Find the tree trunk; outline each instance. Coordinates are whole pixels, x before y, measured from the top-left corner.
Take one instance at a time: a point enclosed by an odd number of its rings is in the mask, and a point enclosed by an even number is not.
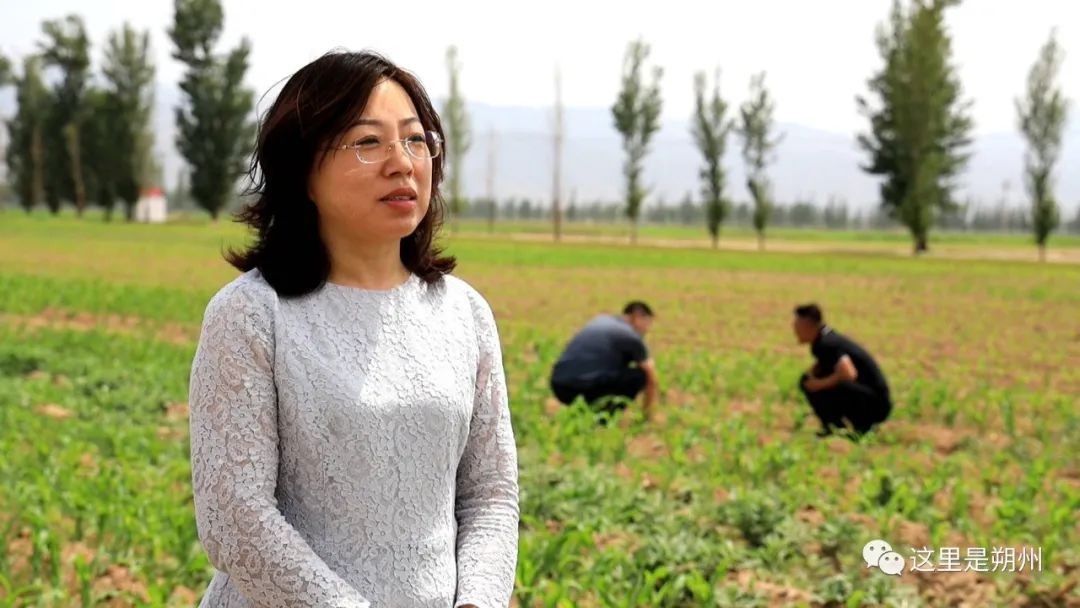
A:
[[[714,250],[718,250],[719,235],[718,233],[712,235],[712,247]]]
[[[915,242],[914,246],[913,255],[918,255],[924,253],[928,251],[927,234],[915,234]]]
[[[134,221],[135,204],[129,203],[125,203],[125,217],[126,221],[130,223]]]
[[[76,208],[78,217],[82,217],[85,207],[86,197],[83,179],[81,161],[79,134],[75,123],[70,123],[65,129],[66,138],[69,150],[69,156],[71,163],[71,173],[73,188],[74,201]]]
[[[31,136],[31,146],[32,180],[31,187],[32,191],[31,200],[31,207],[45,201],[44,172],[44,153],[43,138],[40,126],[34,126]]]
[[[1046,247],[1045,243],[1039,243],[1038,247],[1039,251],[1039,262],[1046,262]]]
[[[759,231],[758,236],[758,251],[765,251],[765,236],[764,232]]]

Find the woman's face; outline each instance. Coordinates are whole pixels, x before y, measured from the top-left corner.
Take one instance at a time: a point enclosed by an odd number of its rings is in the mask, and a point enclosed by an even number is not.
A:
[[[334,150],[309,176],[309,195],[319,211],[321,231],[328,245],[335,243],[371,244],[389,241],[398,241],[412,233],[427,213],[431,195],[432,159],[409,156],[402,142],[394,144],[388,156],[386,152],[394,140],[411,140],[414,146],[424,141],[425,131],[410,97],[400,84],[388,78],[375,86],[362,113],[334,145],[358,145],[365,159],[387,157],[369,165],[360,161],[354,148]]]

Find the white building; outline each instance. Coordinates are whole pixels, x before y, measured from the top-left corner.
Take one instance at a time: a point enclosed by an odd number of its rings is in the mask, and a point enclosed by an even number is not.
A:
[[[143,190],[135,208],[135,221],[145,223],[164,223],[167,219],[167,202],[163,192],[160,188],[152,187]]]

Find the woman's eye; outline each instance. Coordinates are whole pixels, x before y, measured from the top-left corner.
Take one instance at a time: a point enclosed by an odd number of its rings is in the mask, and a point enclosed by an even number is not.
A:
[[[373,137],[366,137],[355,141],[353,145],[363,148],[370,148],[377,147],[380,143],[378,139]]]
[[[426,137],[422,134],[415,134],[408,137],[408,143],[426,143]]]

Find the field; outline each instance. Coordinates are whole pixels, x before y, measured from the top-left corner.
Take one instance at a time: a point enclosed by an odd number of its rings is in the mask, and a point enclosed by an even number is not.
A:
[[[520,461],[523,518],[515,603],[521,606],[1080,606],[1080,407],[1080,266],[1070,263],[1039,264],[1000,257],[1034,258],[1034,249],[1013,237],[947,237],[931,245],[959,254],[911,258],[901,234],[781,233],[764,254],[726,243],[722,250],[648,245],[680,234],[643,233],[643,244],[634,248],[580,238],[559,244],[484,232],[483,225],[470,225],[446,242],[459,261],[458,272],[491,302],[501,333]],[[135,226],[0,213],[0,501],[0,606],[190,606],[196,602],[212,572],[196,538],[189,479],[186,406],[188,372],[205,303],[235,273],[220,258],[222,247],[246,238],[237,225],[196,223]],[[602,427],[582,408],[560,408],[548,397],[547,372],[569,335],[595,312],[615,310],[631,297],[647,300],[659,313],[649,340],[662,380],[659,418],[646,424],[635,410]],[[789,324],[794,303],[821,302],[831,323],[869,347],[889,376],[897,406],[885,427],[861,442],[815,438],[816,422],[799,399],[795,379],[811,363],[806,347],[795,344]],[[889,577],[862,562],[863,544],[882,538],[909,559],[913,548],[1040,548],[1040,570],[988,572],[911,572]],[[1061,239],[1063,261],[1080,251],[1076,240]]]

